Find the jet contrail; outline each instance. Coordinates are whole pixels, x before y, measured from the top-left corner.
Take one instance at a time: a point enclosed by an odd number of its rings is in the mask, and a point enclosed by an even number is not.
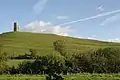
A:
[[[71,24],[84,21],[94,19],[96,18],[105,16],[113,14],[120,12],[120,10],[116,10],[114,11],[108,12],[96,15],[97,16],[94,16],[86,18],[73,21],[61,24],[60,24],[56,26],[61,26]]]
[[[37,14],[41,13],[44,9],[48,1],[49,0],[38,0],[38,1],[33,7],[33,11]]]

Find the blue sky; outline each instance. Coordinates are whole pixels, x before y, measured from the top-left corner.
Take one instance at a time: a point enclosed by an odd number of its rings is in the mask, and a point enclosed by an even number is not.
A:
[[[19,23],[21,31],[38,32],[54,33],[56,34],[73,36],[78,37],[94,39],[120,41],[120,16],[120,0],[8,0],[0,0],[0,23],[1,27],[0,32],[7,32],[12,30],[13,22],[16,21]],[[73,22],[77,20],[81,20],[76,22]]]

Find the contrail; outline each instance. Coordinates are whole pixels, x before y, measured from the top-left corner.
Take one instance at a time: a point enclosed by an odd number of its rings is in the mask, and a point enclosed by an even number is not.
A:
[[[71,24],[84,21],[93,19],[105,16],[113,14],[120,12],[120,10],[116,10],[114,11],[108,12],[96,15],[97,16],[94,16],[86,18],[73,21],[61,24],[60,24],[56,26],[61,26]]]
[[[44,9],[48,1],[49,0],[38,0],[38,1],[33,7],[34,12],[37,14],[41,13]]]

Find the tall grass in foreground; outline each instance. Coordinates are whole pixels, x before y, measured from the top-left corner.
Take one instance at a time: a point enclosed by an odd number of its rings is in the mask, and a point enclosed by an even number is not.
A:
[[[64,77],[65,79],[63,80],[120,80],[120,74],[72,74],[70,75],[65,75]],[[0,78],[0,80],[45,80],[45,76],[43,75],[1,75]]]

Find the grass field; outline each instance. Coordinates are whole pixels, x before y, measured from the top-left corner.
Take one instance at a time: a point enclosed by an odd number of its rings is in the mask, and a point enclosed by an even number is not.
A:
[[[70,75],[64,76],[65,79],[63,80],[120,80],[120,74],[74,74]],[[1,75],[0,78],[0,80],[45,80],[45,76],[43,75]]]
[[[120,74],[73,74],[75,75],[71,75],[65,76],[65,80],[120,80]]]
[[[10,32],[6,33],[0,34],[0,50],[4,51],[2,52],[8,52],[6,53],[10,56],[16,56],[24,54],[29,52],[29,49],[35,49],[38,53],[38,55],[42,55],[41,56],[49,54],[56,55],[58,55],[56,51],[54,50],[53,45],[53,41],[58,40],[66,40],[67,51],[72,52],[76,52],[78,50],[80,52],[86,52],[100,48],[111,47],[116,47],[120,48],[120,43],[105,42],[101,41],[94,40],[82,39],[70,37],[61,36],[50,34],[43,34],[35,33],[17,32]],[[63,80],[120,80],[120,74],[74,74],[72,75],[68,75],[64,76],[65,79]],[[43,75],[1,75],[0,78],[0,80],[45,80],[45,76]],[[16,59],[12,60],[8,60],[7,63],[9,66],[13,66],[13,65],[17,67],[17,65],[23,61],[33,61],[31,60],[19,59]]]
[[[77,50],[81,52],[85,52],[100,48],[109,47],[120,47],[120,43],[102,42],[104,41],[91,40],[85,39],[81,39],[70,37],[59,36],[51,34],[46,34],[34,33],[18,32],[10,32],[6,33],[0,34],[0,43],[2,51],[6,52],[11,56],[15,56],[26,53],[30,50],[28,49],[36,49],[39,55],[44,55],[52,53],[56,53],[53,48],[53,41],[58,40],[66,40],[67,45],[65,46],[67,46],[67,50],[71,52],[77,51]]]
[[[80,52],[86,52],[100,48],[111,47],[116,47],[120,48],[120,43],[105,42],[101,41],[94,40],[82,39],[70,37],[60,36],[52,34],[45,34],[35,33],[19,32],[8,32],[6,33],[0,34],[0,49],[4,52],[8,52],[6,53],[10,56],[15,56],[22,55],[29,52],[29,49],[35,49],[38,53],[38,55],[40,55],[55,54],[55,56],[57,52],[54,50],[53,45],[53,41],[58,40],[66,40],[67,51],[71,52],[69,53],[73,52],[73,53],[77,51],[78,50]],[[25,60],[8,60],[7,64],[10,66],[14,65],[16,66],[21,62]]]
[[[32,61],[34,60],[30,60],[26,59],[28,60],[23,59],[19,60],[21,59],[15,59],[13,60],[9,60],[7,61],[7,65],[11,66],[10,67],[14,66],[17,67],[18,65],[19,64],[24,61]]]

